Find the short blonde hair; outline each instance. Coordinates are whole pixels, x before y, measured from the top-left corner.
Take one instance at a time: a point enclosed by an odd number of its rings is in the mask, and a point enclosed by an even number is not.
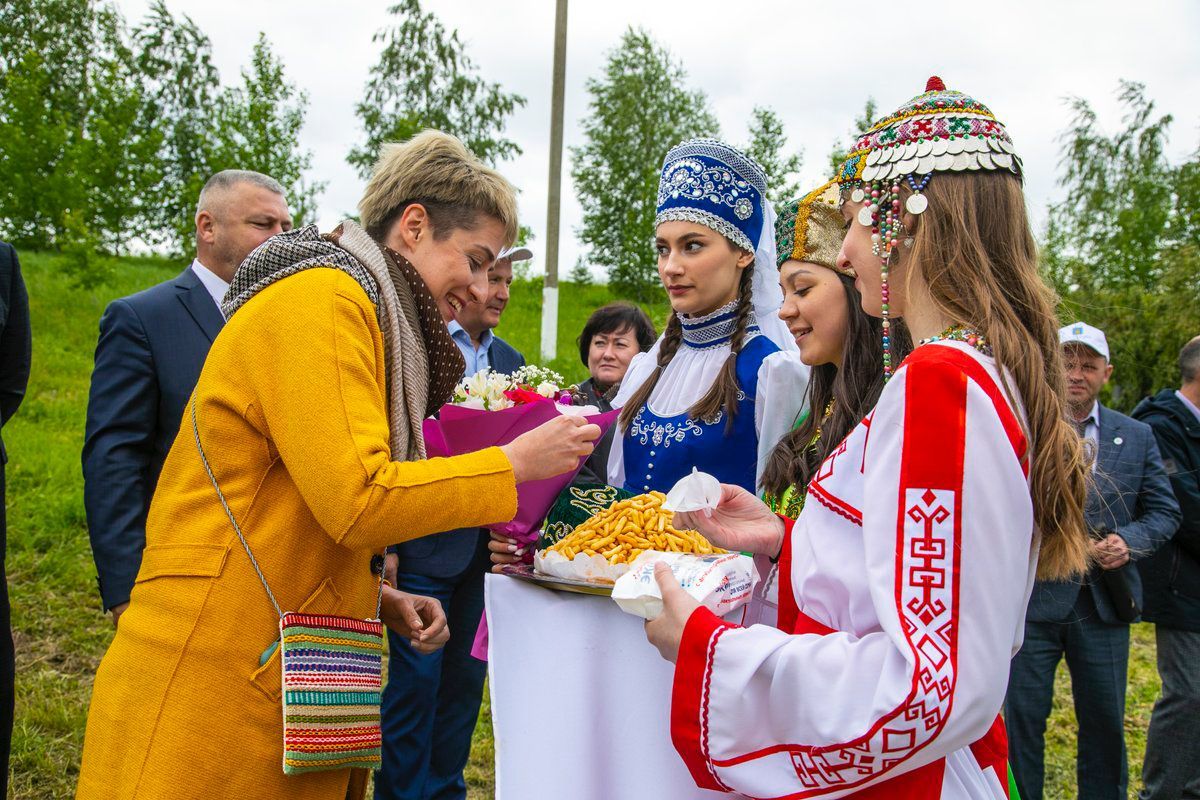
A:
[[[477,216],[481,213],[494,217],[505,226],[505,245],[511,244],[518,236],[518,215],[515,190],[504,177],[481,162],[458,138],[437,130],[426,130],[404,143],[388,143],[381,146],[381,154],[358,206],[363,227],[372,237],[381,242],[386,238],[388,230],[408,205],[419,202],[428,211],[435,238],[442,239],[454,229],[475,227]]]

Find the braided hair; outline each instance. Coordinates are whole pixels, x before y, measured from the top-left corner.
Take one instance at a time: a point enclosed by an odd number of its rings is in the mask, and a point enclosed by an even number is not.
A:
[[[753,264],[743,268],[739,281],[736,314],[731,340],[731,351],[708,392],[687,411],[690,418],[711,422],[724,410],[726,421],[726,435],[730,432],[737,412],[739,388],[736,371],[737,358],[746,340],[746,335],[753,317],[752,286]],[[683,331],[679,315],[671,313],[658,351],[656,368],[627,401],[619,416],[619,427],[626,429],[641,408],[647,404],[662,374],[680,347]]]

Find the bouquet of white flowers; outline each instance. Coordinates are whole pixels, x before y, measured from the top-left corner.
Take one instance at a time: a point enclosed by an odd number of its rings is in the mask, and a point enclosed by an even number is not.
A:
[[[563,377],[552,370],[536,366],[525,366],[510,375],[489,371],[482,371],[462,381],[456,389],[453,402],[442,407],[437,418],[426,420],[424,425],[427,451],[431,456],[462,454],[505,444],[560,414],[581,415],[605,431],[615,419],[615,411],[603,414],[594,406],[574,406],[571,390],[563,387]],[[557,477],[521,484],[518,488],[518,511],[514,520],[489,527],[526,544],[536,541],[541,523],[558,494],[574,477],[574,473],[566,473]]]
[[[496,411],[544,400],[551,400],[561,405],[571,406],[573,399],[570,389],[561,388],[564,381],[562,376],[550,369],[533,365],[525,365],[509,376],[490,370],[483,370],[463,380],[456,388],[451,405],[479,410]],[[562,412],[567,413],[587,413],[587,407],[583,407],[583,411]]]

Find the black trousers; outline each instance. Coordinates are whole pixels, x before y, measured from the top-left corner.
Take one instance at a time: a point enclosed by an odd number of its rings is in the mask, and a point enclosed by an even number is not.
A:
[[[11,613],[5,565],[7,538],[5,487],[5,467],[0,461],[0,797],[7,797],[10,752],[14,717],[15,683],[15,661],[14,644],[11,632]]]

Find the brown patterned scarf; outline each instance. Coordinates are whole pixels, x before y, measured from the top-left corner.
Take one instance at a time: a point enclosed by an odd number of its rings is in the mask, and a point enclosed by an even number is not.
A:
[[[346,220],[327,236],[320,236],[315,225],[276,235],[255,249],[239,267],[221,306],[227,319],[256,294],[281,279],[312,267],[341,269],[357,281],[374,305],[384,341],[388,383],[390,440],[393,460],[414,460],[426,458],[421,423],[449,400],[466,366],[438,311],[434,298],[414,266],[397,253],[379,245],[354,222]]]

